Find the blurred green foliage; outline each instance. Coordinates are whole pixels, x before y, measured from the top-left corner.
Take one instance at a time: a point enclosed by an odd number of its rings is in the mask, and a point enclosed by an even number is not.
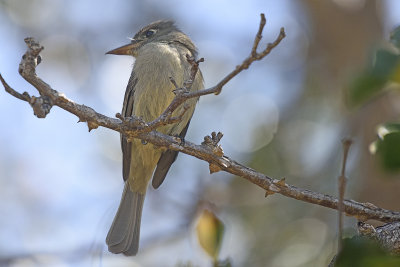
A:
[[[384,90],[387,84],[392,83],[400,84],[400,25],[392,33],[390,37],[390,43],[394,46],[392,50],[381,48],[377,50],[373,61],[350,85],[348,92],[348,103],[352,106],[360,106]],[[375,153],[380,157],[383,167],[387,170],[392,171],[396,171],[400,170],[400,123],[387,123],[377,128],[377,132],[379,137],[371,146],[371,152]]]
[[[390,39],[391,43],[397,47],[398,48],[400,48],[400,26],[396,28],[391,34]]]
[[[364,103],[368,100],[375,96],[384,89],[385,85],[389,82],[399,82],[400,70],[400,55],[396,53],[382,48],[377,50],[375,55],[374,62],[351,83],[348,93],[348,101],[351,106],[356,106],[360,105]]]
[[[379,139],[374,142],[372,150],[380,157],[382,164],[386,170],[392,171],[396,171],[400,170],[400,123],[388,123],[378,127],[378,133]]]
[[[356,237],[349,239],[343,239],[343,246],[342,250],[338,255],[334,266],[339,267],[396,267],[400,266],[400,257],[393,256],[389,254],[385,251],[375,242],[367,238],[363,237]]]

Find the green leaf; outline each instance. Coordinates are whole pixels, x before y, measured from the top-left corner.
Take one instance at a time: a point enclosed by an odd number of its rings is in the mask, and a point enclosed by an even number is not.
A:
[[[378,126],[377,130],[378,136],[381,138],[379,139],[383,139],[386,134],[394,132],[400,132],[400,123],[386,123],[379,126]]]
[[[396,27],[392,32],[390,38],[391,43],[397,47],[398,48],[400,48],[400,26]]]
[[[395,70],[396,68],[399,64],[399,60],[400,56],[390,51],[383,49],[378,49],[376,53],[375,62],[372,69],[372,74],[383,79],[389,79],[392,74]]]
[[[335,267],[396,267],[400,266],[400,258],[390,255],[385,251],[376,243],[367,238],[361,237],[354,237],[350,239],[344,239],[343,244],[342,251],[337,255]]]
[[[400,131],[392,131],[384,134],[382,139],[378,141],[377,146],[377,154],[380,158],[384,168],[390,171],[396,171],[400,170]]]
[[[347,97],[348,99],[348,103],[352,106],[356,106],[366,102],[368,100],[374,96],[383,88],[387,81],[384,78],[374,75],[371,70],[362,74],[353,81],[349,88]]]
[[[348,103],[352,106],[356,106],[361,104],[365,102],[371,98],[377,95],[385,86],[389,81],[397,81],[397,73],[400,69],[400,56],[390,51],[383,49],[378,49],[375,56],[374,64],[369,68],[363,72],[360,76],[356,77],[350,85],[348,91]]]
[[[398,64],[395,68],[390,78],[391,81],[396,83],[399,84],[400,84],[400,64]]]

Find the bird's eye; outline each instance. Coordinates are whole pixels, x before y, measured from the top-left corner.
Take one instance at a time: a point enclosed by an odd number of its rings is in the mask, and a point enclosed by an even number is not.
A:
[[[148,30],[145,32],[145,36],[148,38],[152,36],[153,34],[154,36],[155,30]]]

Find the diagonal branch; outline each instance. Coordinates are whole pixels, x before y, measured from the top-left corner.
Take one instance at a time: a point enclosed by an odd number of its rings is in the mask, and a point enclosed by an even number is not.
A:
[[[331,196],[296,187],[286,183],[284,179],[280,180],[273,179],[239,163],[225,156],[219,142],[222,137],[221,133],[213,133],[211,137],[206,137],[202,145],[197,145],[188,141],[183,142],[178,138],[166,135],[154,130],[159,126],[179,118],[171,117],[174,110],[188,99],[212,93],[219,94],[225,84],[243,70],[248,68],[255,61],[260,60],[270,53],[273,48],[277,46],[285,36],[283,28],[275,41],[267,45],[265,49],[258,53],[257,48],[261,38],[261,33],[265,24],[265,17],[261,13],[261,21],[259,30],[256,36],[250,56],[217,84],[213,87],[192,93],[188,93],[186,89],[191,87],[190,80],[184,84],[182,88],[177,88],[178,91],[175,98],[165,112],[165,117],[159,118],[149,124],[136,117],[123,118],[119,113],[116,118],[111,118],[97,112],[90,107],[76,103],[69,99],[63,94],[53,89],[36,75],[36,67],[41,62],[39,54],[43,48],[31,38],[24,39],[28,48],[21,61],[19,71],[22,77],[38,90],[40,97],[31,97],[26,93],[21,94],[17,92],[8,85],[0,74],[0,80],[8,93],[20,99],[28,102],[33,106],[36,116],[46,116],[52,106],[55,105],[77,116],[79,120],[88,123],[89,130],[102,126],[123,133],[128,139],[137,138],[155,145],[187,154],[209,163],[211,173],[222,170],[246,179],[264,189],[269,194],[277,193],[298,200],[338,210],[339,203],[338,199]],[[347,215],[355,217],[362,221],[373,219],[384,222],[400,221],[400,213],[383,209],[369,203],[360,203],[353,200],[343,200],[343,210]],[[191,79],[195,77],[200,60],[193,63]]]

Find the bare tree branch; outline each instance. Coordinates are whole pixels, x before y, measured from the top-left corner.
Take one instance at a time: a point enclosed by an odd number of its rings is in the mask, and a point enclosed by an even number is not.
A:
[[[224,171],[244,178],[266,190],[267,195],[277,193],[295,199],[338,210],[339,200],[331,196],[296,187],[286,183],[284,179],[280,180],[273,179],[235,161],[224,155],[222,148],[218,143],[222,137],[221,133],[208,135],[200,146],[188,141],[183,142],[178,138],[166,135],[154,130],[163,125],[175,122],[182,116],[172,117],[171,113],[188,99],[208,94],[219,94],[225,84],[242,71],[246,69],[255,61],[260,60],[270,53],[280,42],[286,36],[283,27],[274,42],[267,45],[259,54],[257,50],[265,23],[265,17],[261,13],[261,22],[249,57],[247,58],[214,87],[191,93],[188,92],[196,74],[198,65],[202,60],[196,61],[192,60],[192,73],[190,79],[184,83],[183,88],[177,88],[176,97],[159,118],[146,124],[142,119],[135,117],[124,118],[118,113],[115,118],[111,118],[97,112],[90,107],[76,103],[69,99],[63,94],[53,89],[36,75],[35,69],[41,60],[39,54],[43,48],[32,38],[25,39],[28,48],[21,61],[19,71],[22,77],[39,91],[40,97],[31,97],[26,93],[20,94],[11,88],[0,75],[0,79],[8,93],[20,99],[30,103],[38,117],[45,117],[53,104],[77,116],[80,121],[88,123],[89,130],[102,126],[122,133],[129,139],[137,138],[155,145],[177,151],[196,157],[209,163],[211,172]],[[343,210],[347,215],[355,217],[361,221],[372,219],[384,222],[400,221],[400,213],[383,209],[369,203],[360,203],[353,200],[343,200]],[[178,87],[172,78],[172,82]]]
[[[376,228],[369,224],[362,222],[358,222],[358,231],[361,236],[364,236],[376,241],[383,247],[392,253],[400,256],[400,222],[395,222],[386,224],[382,226]]]

